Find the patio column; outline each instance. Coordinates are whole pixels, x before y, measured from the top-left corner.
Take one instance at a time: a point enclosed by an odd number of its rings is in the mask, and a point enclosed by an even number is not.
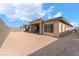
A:
[[[39,34],[43,34],[43,26],[41,22],[39,24]]]

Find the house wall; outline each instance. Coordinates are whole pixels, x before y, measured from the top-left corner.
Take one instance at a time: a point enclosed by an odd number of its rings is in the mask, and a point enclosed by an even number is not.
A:
[[[44,29],[43,25],[45,25],[41,22],[40,21],[39,26],[40,26],[39,31],[40,29],[39,34],[43,34],[43,29]]]
[[[53,24],[53,33],[45,32],[43,28],[43,30],[43,34],[47,35],[52,36],[58,37],[59,36],[58,32],[59,34],[59,25],[58,21],[52,21],[50,22],[44,23],[43,27],[44,27],[45,24]]]
[[[50,22],[44,23],[43,27],[44,27],[45,24],[53,24],[55,26],[53,27],[54,29],[53,28],[54,32],[53,33],[45,32],[43,28],[43,31],[43,33],[46,35],[52,36],[56,37],[63,36],[70,33],[72,29],[72,27],[60,21],[52,21]]]
[[[70,30],[72,30],[72,27],[64,23],[59,21],[59,33]]]
[[[34,32],[34,26],[35,24],[39,24],[39,34],[43,34],[43,20],[39,20],[34,22],[33,22],[28,26],[30,26],[29,31],[30,32]]]
[[[60,21],[59,22],[59,36],[63,36],[70,33],[72,29],[72,27]]]
[[[72,27],[61,21],[56,20],[54,21],[45,21],[47,22],[40,20],[38,21],[36,21],[30,24],[30,26],[29,31],[32,32],[33,30],[33,24],[34,24],[38,23],[40,28],[39,27],[39,31],[40,29],[39,34],[44,34],[45,35],[57,37],[65,35],[71,32],[72,28]],[[44,29],[44,25],[46,25],[47,24],[53,24],[53,30],[52,28],[53,32],[52,33],[48,32],[45,32]]]

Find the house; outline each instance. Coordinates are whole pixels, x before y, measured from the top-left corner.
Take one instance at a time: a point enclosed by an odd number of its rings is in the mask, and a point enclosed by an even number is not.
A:
[[[29,28],[29,32],[40,34],[49,35],[49,36],[53,36],[57,37],[62,36],[70,32],[71,32],[73,26],[66,20],[65,19],[64,17],[60,17],[56,18],[47,20],[45,20],[41,18],[38,19],[31,22],[30,21]]]
[[[26,29],[23,31],[28,32],[29,31],[28,26],[29,25],[23,25],[23,29],[24,28]]]

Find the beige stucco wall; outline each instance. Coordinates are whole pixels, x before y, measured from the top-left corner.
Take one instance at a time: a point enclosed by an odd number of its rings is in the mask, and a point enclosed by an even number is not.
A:
[[[39,34],[41,34],[41,33],[46,35],[53,36],[57,37],[62,36],[70,32],[72,28],[72,27],[62,22],[57,20],[53,21],[49,21],[45,22],[42,23],[42,20],[38,20],[40,21],[36,21],[30,24],[31,29],[30,27],[29,29],[30,33],[32,29],[33,30],[32,26],[33,28],[32,24],[39,23],[40,28],[38,29],[40,30]],[[54,25],[53,29],[53,33],[45,32],[44,31],[44,25],[46,24],[53,24]],[[61,29],[61,25],[63,25],[62,32]],[[43,27],[42,28],[42,26],[43,26]]]
[[[63,36],[70,33],[72,29],[72,27],[60,21],[59,22],[59,36]],[[62,28],[62,30],[60,29]],[[62,27],[61,26],[62,24]]]
[[[29,31],[29,32],[33,32],[34,30],[34,25],[38,23],[39,25],[39,34],[43,34],[43,22],[45,21],[41,20],[40,20],[30,23],[29,28],[30,26]]]
[[[44,24],[53,24],[54,26],[54,32],[52,33],[44,32],[44,28],[43,30],[44,34],[46,35],[53,36],[57,37],[65,35],[71,32],[72,28],[72,27],[60,21],[50,21],[52,22],[48,22]],[[63,25],[62,32],[61,29],[61,25]],[[44,25],[42,26],[44,27]]]
[[[70,30],[72,30],[72,27],[64,23],[59,21],[59,33]],[[63,27],[61,31],[61,24]],[[63,31],[62,32],[62,30],[63,30]]]
[[[53,24],[54,25],[53,29],[53,33],[44,32],[44,28],[43,30],[44,34],[46,35],[58,37],[59,36],[58,32],[59,34],[59,25],[58,21],[51,21],[53,22],[48,22],[43,24]],[[44,25],[42,26],[44,27]]]
[[[7,26],[5,24],[1,19],[0,22],[0,48],[3,42],[7,36],[10,30],[11,29]]]

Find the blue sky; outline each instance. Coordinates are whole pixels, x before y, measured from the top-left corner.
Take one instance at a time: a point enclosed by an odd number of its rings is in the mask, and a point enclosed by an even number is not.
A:
[[[75,27],[79,25],[79,11],[78,13],[79,9],[79,4],[75,4],[71,3],[72,4],[64,3],[46,3],[32,4],[34,3],[30,4],[19,4],[7,3],[9,4],[5,3],[0,3],[0,17],[5,23],[7,25],[10,27],[19,27],[23,25],[24,24],[30,23],[29,22],[37,19],[38,18],[42,18],[46,19],[55,18],[61,16],[65,17],[65,19],[67,19],[70,23],[74,25]]]

